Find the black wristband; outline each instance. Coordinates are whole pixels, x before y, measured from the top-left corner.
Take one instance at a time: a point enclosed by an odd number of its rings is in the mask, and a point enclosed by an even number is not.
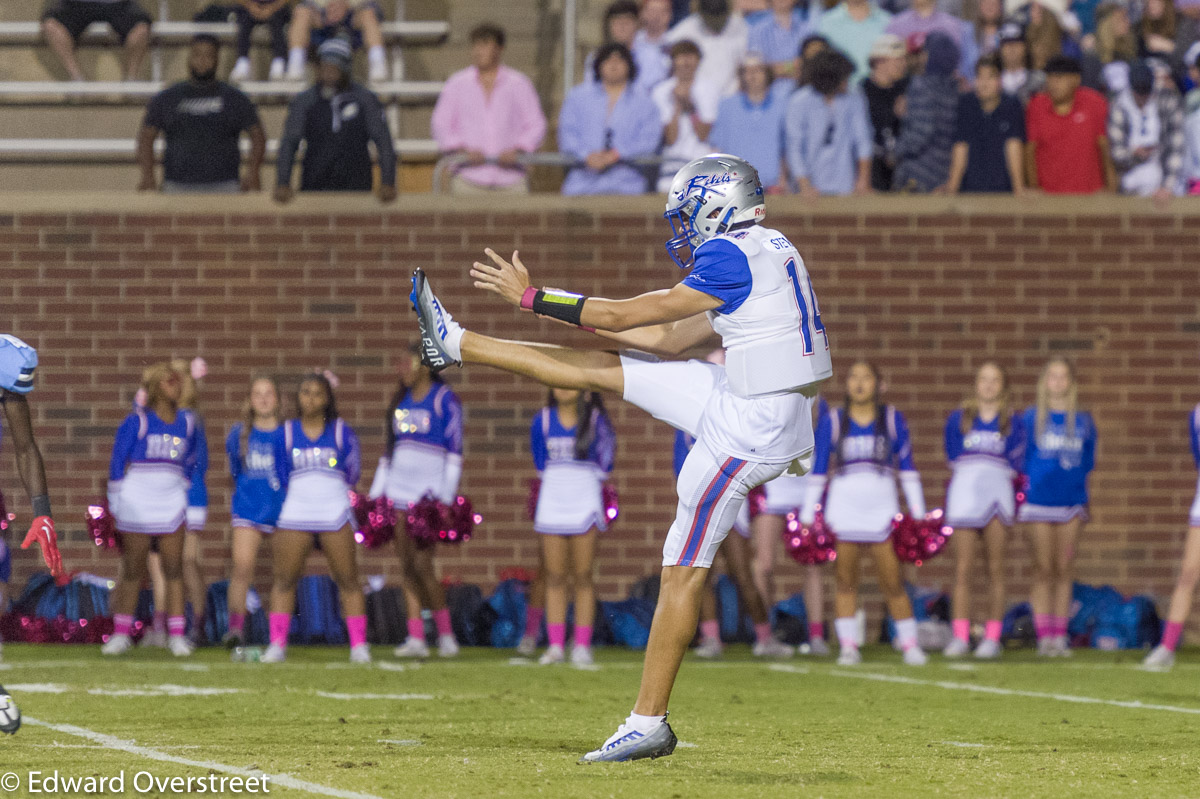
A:
[[[43,494],[32,497],[32,504],[35,517],[42,516],[52,516],[50,502],[48,495]]]
[[[558,291],[539,290],[534,297],[532,305],[532,310],[535,314],[561,320],[577,326],[581,324],[581,314],[586,298],[581,295]]]

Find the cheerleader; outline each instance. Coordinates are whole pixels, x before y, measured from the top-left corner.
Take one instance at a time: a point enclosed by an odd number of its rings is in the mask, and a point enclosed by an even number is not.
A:
[[[232,566],[227,595],[228,621],[224,643],[231,648],[243,645],[247,594],[254,575],[256,561],[263,535],[272,534],[282,506],[287,487],[289,458],[281,423],[280,394],[277,382],[271,377],[261,376],[253,379],[243,409],[243,421],[234,424],[226,438],[226,449],[234,490],[231,503],[232,533]]]
[[[737,535],[726,536],[718,552],[724,557],[726,571],[734,583],[747,613],[754,625],[756,640],[751,653],[757,657],[788,658],[794,655],[794,648],[777,639],[771,629],[768,609],[755,583],[751,562],[750,540],[752,523],[747,500],[743,505],[732,527]],[[720,637],[716,598],[713,590],[714,570],[708,569],[707,586],[701,601],[699,630],[701,639],[695,651],[697,656],[708,659],[720,657],[723,652],[723,644]],[[677,431],[674,452],[674,468],[677,477],[696,439],[683,431]]]
[[[862,661],[857,642],[856,612],[860,554],[869,545],[890,615],[895,621],[898,644],[907,665],[925,665],[927,658],[917,643],[916,625],[902,579],[899,562],[889,539],[893,520],[900,508],[896,487],[897,472],[911,516],[922,517],[926,512],[921,483],[912,461],[912,449],[906,422],[900,411],[879,401],[880,376],[876,366],[859,360],[849,369],[844,406],[823,415],[816,430],[814,466],[801,519],[804,524],[812,524],[828,480],[828,495],[824,503],[825,522],[837,537],[835,626],[840,648],[838,665],[856,665]],[[828,478],[832,458],[835,472]]]
[[[1054,358],[1044,368],[1037,384],[1037,405],[1025,411],[1022,420],[1026,433],[1026,473],[1029,483],[1025,501],[1018,513],[1018,521],[1030,523],[1031,546],[1034,557],[1034,576],[1031,593],[1038,643],[1038,655],[1069,657],[1067,629],[1072,598],[1073,568],[1077,540],[1087,516],[1087,479],[1094,466],[1097,433],[1091,414],[1077,409],[1077,385],[1072,366],[1062,358]]]
[[[1165,629],[1160,644],[1153,649],[1143,662],[1145,666],[1166,669],[1174,665],[1175,653],[1192,600],[1194,590],[1200,578],[1200,482],[1198,482],[1196,495],[1190,511],[1189,529],[1185,544],[1183,562],[1179,578],[1172,596]],[[1200,470],[1200,404],[1192,410],[1189,422],[1189,435],[1195,464]]]
[[[148,367],[142,376],[147,405],[132,412],[117,430],[112,453],[108,491],[109,508],[122,535],[121,571],[112,595],[114,633],[100,651],[106,655],[121,655],[133,645],[130,634],[140,586],[146,575],[148,556],[153,548],[159,552],[165,580],[165,606],[167,614],[168,648],[175,656],[190,656],[193,646],[186,640],[182,575],[183,537],[180,532],[188,514],[189,487],[197,480],[203,480],[204,463],[198,454],[207,450],[204,434],[191,410],[180,407],[183,386],[181,377],[167,362]]]
[[[545,407],[535,415],[530,430],[530,447],[541,484],[532,528],[540,535],[545,578],[545,608],[549,646],[538,662],[544,666],[564,662],[568,579],[574,584],[574,640],[570,658],[574,665],[592,665],[591,643],[596,603],[593,582],[595,533],[608,528],[601,486],[614,467],[615,435],[599,393],[557,388],[550,390]]]
[[[420,364],[419,345],[414,345],[386,414],[387,455],[380,459],[369,494],[372,499],[385,494],[400,510],[428,495],[446,504],[456,498],[462,472],[463,418],[461,402],[455,393],[427,368]],[[396,657],[428,657],[430,653],[425,638],[423,609],[431,610],[438,636],[438,654],[442,657],[455,657],[460,650],[453,631],[444,589],[437,578],[433,546],[420,546],[400,529],[395,537],[395,545],[402,569],[402,589],[405,596],[408,633],[405,643],[393,650]]]
[[[365,602],[357,567],[354,537],[349,524],[352,517],[348,493],[356,484],[361,470],[359,443],[355,431],[339,417],[330,373],[312,373],[301,380],[296,402],[299,418],[289,420],[283,425],[284,446],[289,456],[287,490],[271,540],[274,571],[269,614],[270,644],[261,661],[275,664],[285,660],[288,632],[294,608],[297,583],[315,540],[324,554],[338,590],[348,633],[351,663],[369,663],[372,659],[366,640]]]
[[[979,539],[983,541],[989,577],[990,602],[984,637],[973,654],[979,659],[995,659],[1001,655],[1000,637],[1005,606],[1005,583],[1004,560],[1008,534],[1015,519],[1015,499],[1014,480],[1023,467],[1025,433],[1020,416],[1009,412],[1010,397],[1007,376],[999,364],[988,360],[976,373],[975,393],[948,417],[944,432],[945,452],[953,474],[947,490],[947,523],[955,528],[956,578],[953,594],[953,637],[943,652],[946,657],[961,657],[970,650],[970,585]]]

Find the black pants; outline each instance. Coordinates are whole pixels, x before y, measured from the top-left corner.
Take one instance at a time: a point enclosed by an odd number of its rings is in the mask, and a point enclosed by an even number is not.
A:
[[[251,38],[254,28],[260,24],[265,24],[269,27],[271,42],[272,58],[286,58],[288,53],[287,38],[287,26],[290,20],[290,12],[287,6],[280,8],[265,21],[261,21],[255,18],[242,6],[236,6],[235,10],[238,28],[237,39],[237,53],[239,57],[248,57],[251,45]]]

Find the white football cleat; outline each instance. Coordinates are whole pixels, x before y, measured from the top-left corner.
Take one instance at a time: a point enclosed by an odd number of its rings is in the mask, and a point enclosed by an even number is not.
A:
[[[260,658],[259,662],[272,664],[277,663],[282,663],[286,661],[286,648],[277,644],[270,644]]]
[[[166,647],[170,653],[176,657],[189,657],[194,653],[194,648],[190,641],[184,636],[179,635],[175,635],[168,638]]]
[[[594,658],[590,647],[576,645],[571,648],[570,661],[572,665],[581,666],[590,666],[594,664]]]
[[[723,653],[723,644],[718,638],[704,638],[694,650],[694,653],[699,657],[706,659],[716,659],[721,657]]]
[[[125,653],[132,648],[133,644],[132,638],[128,635],[124,634],[113,634],[108,641],[101,648],[101,654],[107,656],[117,656]]]
[[[1069,644],[1067,636],[1060,636],[1053,638],[1053,648],[1051,653],[1051,657],[1068,658],[1074,656]]]
[[[350,648],[349,659],[352,664],[370,664],[372,660],[370,649],[368,644],[363,643]]]
[[[844,647],[840,649],[837,661],[837,665],[842,666],[855,666],[861,664],[861,653],[857,647]]]
[[[1052,637],[1038,638],[1036,653],[1038,657],[1052,657],[1056,656],[1055,650],[1056,648],[1056,640]]]
[[[523,636],[516,648],[517,654],[526,657],[532,656],[536,650],[537,646],[537,639],[533,636]]]
[[[556,645],[550,645],[538,661],[540,665],[555,665],[565,663],[565,655],[563,647]]]
[[[428,646],[424,640],[410,636],[405,641],[401,646],[395,648],[393,652],[394,656],[398,658],[428,658],[431,654]]]
[[[579,763],[606,762],[622,762],[639,759],[665,757],[673,753],[678,741],[664,715],[664,720],[650,731],[643,733],[634,730],[625,724],[620,725],[616,733],[609,738],[601,748],[587,753],[580,758]]]
[[[1001,643],[996,640],[984,638],[976,648],[974,652],[974,658],[984,660],[995,660],[1000,658],[1003,650]]]
[[[764,640],[756,642],[752,648],[752,655],[761,658],[790,658],[794,656],[795,652],[794,647],[785,644],[773,636]]]
[[[1143,661],[1143,667],[1154,669],[1168,670],[1173,667],[1175,660],[1175,652],[1162,645],[1158,645],[1149,653]]]
[[[946,645],[942,653],[946,658],[961,658],[970,652],[970,646],[968,641],[955,637]]]
[[[21,714],[19,709],[4,687],[0,685],[0,733],[9,734],[15,734],[21,726]]]
[[[460,649],[457,640],[453,634],[447,634],[438,637],[438,656],[444,658],[452,658],[458,656]]]
[[[906,665],[913,666],[923,666],[927,664],[928,658],[924,651],[919,646],[913,645],[906,649],[903,654],[903,661]]]

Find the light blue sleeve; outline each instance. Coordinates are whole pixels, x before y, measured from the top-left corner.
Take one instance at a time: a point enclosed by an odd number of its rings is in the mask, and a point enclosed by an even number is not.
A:
[[[814,460],[812,474],[817,475],[828,475],[830,458],[832,451],[832,422],[833,412],[821,415],[815,433]]]
[[[737,245],[726,239],[717,238],[706,241],[695,251],[695,266],[682,282],[686,286],[721,300],[723,304],[716,309],[718,313],[727,314],[736,311],[749,296],[752,286],[752,277],[747,257]]]
[[[530,429],[530,448],[536,471],[540,474],[545,468],[547,460],[546,444],[543,431],[542,416],[547,411],[543,410],[535,414]]]
[[[952,412],[946,422],[944,430],[944,445],[947,461],[952,464],[963,454],[963,436],[961,430],[961,422],[963,411],[959,408]]]
[[[611,474],[614,468],[616,448],[616,439],[615,432],[609,419],[606,414],[599,414],[597,421],[592,448],[592,458],[606,474]]]
[[[616,148],[623,159],[650,155],[657,152],[662,141],[663,126],[658,108],[651,98],[629,88],[627,94],[632,102],[629,117],[624,122],[631,127],[622,138],[622,145]]]
[[[804,94],[797,92],[789,101],[784,120],[784,141],[785,159],[792,179],[808,178],[809,170],[805,160],[806,148],[804,118],[805,111],[802,99]]]
[[[913,459],[911,437],[905,417],[900,411],[895,410],[895,425],[896,435],[893,444],[893,452],[900,472],[916,471]]]
[[[206,475],[209,463],[209,457],[206,433],[203,421],[194,415],[195,425],[189,458],[190,470],[190,487],[188,495],[188,507],[208,507],[208,496],[206,482]]]
[[[591,153],[587,143],[586,126],[589,121],[589,116],[578,87],[567,95],[560,112],[558,123],[558,139],[560,152],[582,160]]]
[[[865,97],[861,91],[856,90],[851,93],[850,126],[855,158],[859,161],[870,159],[873,153],[873,137],[868,108]]]
[[[736,103],[740,102],[740,94],[722,100],[718,108],[718,112],[709,136],[709,143],[716,152],[729,152],[735,147],[735,143],[729,140],[731,132],[731,117],[736,111]]]
[[[349,425],[345,423],[343,434],[343,469],[345,473],[347,485],[352,487],[357,484],[361,476],[361,453],[359,440],[357,434]]]
[[[27,394],[33,390],[33,380],[38,361],[36,350],[32,347],[14,336],[3,334],[0,338],[0,392],[6,391],[18,394]]]

